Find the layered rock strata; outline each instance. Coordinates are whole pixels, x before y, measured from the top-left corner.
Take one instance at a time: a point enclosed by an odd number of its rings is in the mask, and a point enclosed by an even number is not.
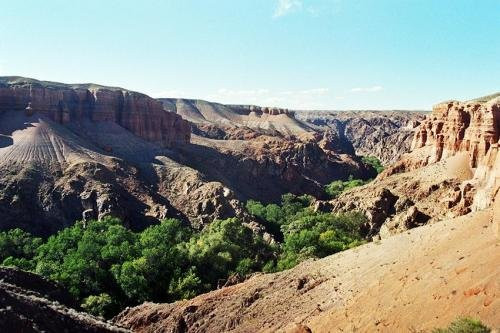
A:
[[[472,177],[453,189],[449,196],[449,208],[459,205],[464,213],[474,210],[484,209],[491,204],[499,188],[500,166],[499,149],[500,127],[500,97],[494,95],[486,100],[474,100],[465,102],[451,101],[440,103],[435,106],[432,113],[422,123],[417,130],[412,143],[412,154],[406,156],[393,166],[386,170],[382,177],[388,176],[395,173],[406,172],[424,166],[441,161],[460,154],[465,154],[468,158],[468,163],[473,173]]]
[[[145,95],[119,88],[113,88],[94,85],[66,85],[55,83],[15,77],[0,78],[0,113],[7,111],[16,111],[25,112],[29,117],[35,113],[61,124],[66,124],[86,120],[97,122],[111,122],[119,125],[147,141],[158,143],[165,147],[170,147],[178,143],[188,143],[190,138],[190,124],[174,113],[164,111],[161,103]]]

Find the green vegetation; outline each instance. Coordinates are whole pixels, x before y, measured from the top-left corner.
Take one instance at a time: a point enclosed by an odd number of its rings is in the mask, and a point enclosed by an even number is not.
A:
[[[271,245],[236,218],[215,221],[200,231],[196,231],[175,219],[167,219],[140,232],[134,232],[124,227],[119,219],[107,217],[99,221],[78,222],[45,240],[35,237],[19,229],[0,233],[0,263],[7,266],[16,266],[42,275],[63,284],[80,303],[85,311],[109,318],[125,307],[146,301],[167,302],[193,297],[198,294],[214,289],[232,274],[246,275],[259,271],[272,272],[290,268],[305,259],[324,256],[356,246],[362,242],[360,227],[365,218],[357,213],[336,215],[315,212],[310,208],[312,196],[283,195],[281,204],[264,205],[259,202],[250,200],[247,204],[248,211],[265,225],[277,241]]]
[[[33,271],[65,285],[73,296],[81,302],[82,308],[91,313],[108,317],[114,315],[125,306],[136,304],[145,301],[168,302],[191,297],[215,288],[220,279],[225,279],[232,273],[248,274],[255,271],[260,271],[266,263],[274,258],[274,253],[271,247],[235,218],[214,222],[202,231],[197,233],[177,220],[167,219],[138,233],[133,232],[122,225],[120,220],[108,217],[100,221],[78,222],[43,241],[17,229],[0,234],[0,255],[4,265],[14,266]]]
[[[265,271],[273,271],[287,269],[308,258],[319,258],[362,244],[362,238],[360,229],[366,218],[360,213],[331,214],[313,211],[310,206],[312,197],[306,195],[298,196],[287,194],[282,197],[281,205],[272,204],[264,205],[257,201],[249,200],[246,207],[249,212],[269,226],[268,230],[273,230],[275,238],[283,241],[278,248],[276,266],[269,263],[265,266]]]
[[[338,180],[334,181],[329,184],[325,186],[325,191],[330,198],[334,198],[338,197],[341,193],[350,189],[367,184],[370,180],[365,181],[360,179],[354,179],[351,175],[347,181]]]
[[[328,196],[333,199],[339,196],[343,192],[359,186],[365,185],[371,181],[371,179],[366,180],[358,179],[354,179],[352,175],[350,175],[347,181],[338,180],[334,181],[329,184],[325,186],[325,191]],[[377,172],[377,174],[383,172],[384,168],[380,161],[376,157],[372,156],[363,156],[362,159],[363,162],[373,167]]]
[[[26,270],[30,270],[34,268],[33,263],[31,260],[34,256],[38,247],[42,244],[42,239],[34,237],[30,234],[20,229],[16,228],[5,232],[0,232],[0,263],[5,266],[15,266]]]
[[[470,318],[460,318],[451,323],[447,328],[440,328],[433,330],[433,333],[488,333],[492,330],[486,326],[479,320],[474,319]]]
[[[384,169],[384,168],[380,161],[376,157],[372,156],[364,156],[363,155],[362,160],[365,164],[371,165],[377,172],[377,174],[381,173]]]

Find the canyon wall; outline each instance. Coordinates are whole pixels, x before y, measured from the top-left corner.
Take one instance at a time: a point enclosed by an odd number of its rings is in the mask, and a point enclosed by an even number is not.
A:
[[[472,177],[463,181],[461,185],[453,190],[448,199],[450,207],[461,206],[463,213],[484,209],[490,205],[499,189],[500,159],[498,152],[499,148],[500,126],[500,96],[499,94],[465,102],[449,101],[438,104],[434,107],[431,115],[427,116],[418,128],[413,139],[411,147],[412,153],[405,156],[397,163],[385,171],[381,178],[397,173],[405,172],[461,155],[465,155],[472,172]]]
[[[390,165],[398,161],[402,154],[409,152],[415,129],[425,117],[427,112],[421,111],[366,111],[295,111],[295,117],[309,124],[319,131],[332,130],[338,133],[353,145],[357,155],[370,156],[375,156],[385,165]]]
[[[97,122],[113,122],[123,127],[138,136],[150,142],[157,143],[165,147],[169,147],[178,143],[187,143],[190,139],[190,124],[174,113],[164,111],[161,103],[145,95],[119,88],[113,88],[94,85],[65,85],[61,84],[14,77],[0,78],[0,113],[7,111],[21,111],[29,115],[36,113],[62,124],[86,120]]]

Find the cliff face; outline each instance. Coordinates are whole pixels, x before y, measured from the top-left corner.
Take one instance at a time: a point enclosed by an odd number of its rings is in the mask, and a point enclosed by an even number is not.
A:
[[[481,99],[465,102],[451,101],[438,104],[433,108],[432,114],[427,117],[416,131],[412,144],[412,153],[407,156],[386,171],[382,177],[397,173],[410,171],[416,168],[439,162],[458,155],[463,155],[467,156],[469,166],[473,172],[473,176],[462,183],[450,196],[450,207],[459,205],[464,213],[473,210],[483,209],[489,206],[499,188],[499,183],[498,179],[500,171],[499,151],[500,123],[500,97],[493,95],[486,99]]]
[[[60,124],[89,120],[96,122],[114,122],[147,141],[158,143],[165,147],[169,147],[178,143],[187,143],[190,139],[190,124],[174,113],[164,111],[161,103],[145,95],[118,88],[112,88],[93,85],[66,85],[14,77],[0,78],[0,113],[7,111],[22,111],[29,115],[36,113]]]
[[[417,131],[412,143],[412,150],[424,147],[430,148],[424,162],[426,164],[436,162],[448,157],[453,156],[459,152],[467,152],[470,157],[471,167],[475,168],[483,163],[490,148],[497,151],[500,128],[500,96],[485,103],[475,101],[462,103],[457,101],[444,102],[435,106],[431,115],[426,118]]]

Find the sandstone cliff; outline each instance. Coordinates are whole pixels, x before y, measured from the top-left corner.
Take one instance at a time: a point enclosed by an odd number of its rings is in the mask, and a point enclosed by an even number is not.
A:
[[[118,124],[138,136],[148,141],[158,143],[164,146],[169,147],[177,143],[185,143],[190,141],[190,127],[189,123],[173,113],[163,111],[161,103],[145,95],[119,88],[114,88],[88,84],[70,85],[16,77],[0,77],[0,113],[7,111],[15,111],[24,112],[28,115],[35,113],[61,124],[65,124],[87,120],[95,122],[110,122]]]
[[[450,194],[449,208],[459,204],[464,213],[473,210],[484,209],[491,204],[500,186],[498,179],[500,175],[499,147],[500,129],[500,98],[499,94],[465,102],[451,101],[440,103],[435,106],[431,115],[426,118],[419,127],[412,142],[412,152],[386,171],[382,177],[401,172],[407,172],[416,168],[439,162],[464,153],[468,158],[468,164],[473,173],[472,177],[462,182],[459,187]]]
[[[399,161],[389,167],[374,181],[362,187],[353,189],[329,203],[318,203],[317,209],[338,211],[355,210],[362,210],[369,219],[367,230],[369,235],[379,235],[383,237],[425,224],[483,209],[491,205],[500,185],[500,160],[498,152],[498,145],[500,124],[499,97],[494,95],[487,98],[462,103],[455,101],[441,103],[435,106],[433,111],[416,129],[410,153],[404,154]]]
[[[231,191],[222,184],[204,179],[204,175],[177,162],[180,158],[173,150],[178,146],[188,144],[190,137],[190,124],[177,115],[163,110],[161,103],[145,95],[116,88],[93,85],[71,85],[14,77],[0,78],[0,230],[18,227],[40,235],[49,235],[79,219],[101,218],[106,215],[119,216],[129,227],[140,228],[166,217],[177,217],[197,225],[202,221],[237,215],[237,204]],[[204,210],[205,205],[213,208]]]

